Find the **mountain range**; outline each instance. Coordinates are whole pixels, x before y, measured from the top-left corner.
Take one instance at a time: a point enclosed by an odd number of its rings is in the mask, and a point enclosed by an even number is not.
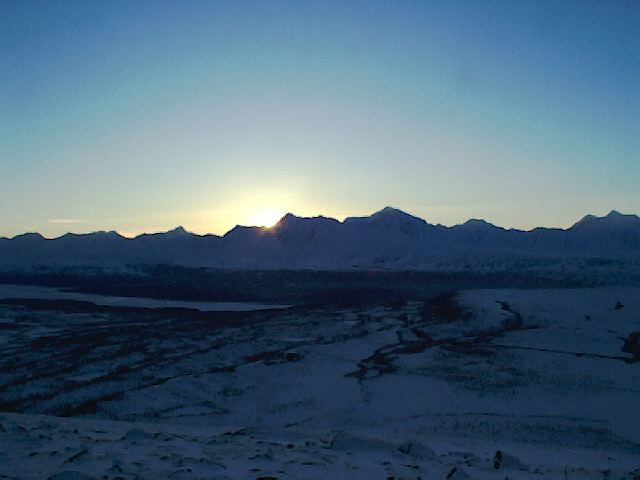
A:
[[[425,270],[516,267],[520,265],[552,264],[569,259],[594,262],[629,261],[636,265],[640,258],[640,217],[613,211],[603,217],[587,215],[568,229],[538,228],[528,231],[501,228],[482,220],[473,219],[451,227],[433,224],[394,208],[387,207],[369,216],[347,218],[343,221],[325,217],[299,217],[289,213],[271,228],[237,226],[222,236],[193,234],[180,227],[164,233],[144,234],[128,239],[113,231],[84,234],[68,234],[50,240],[37,233],[28,233],[11,238],[0,238],[0,268],[88,266],[116,267],[120,265],[162,264],[237,269],[390,269]]]

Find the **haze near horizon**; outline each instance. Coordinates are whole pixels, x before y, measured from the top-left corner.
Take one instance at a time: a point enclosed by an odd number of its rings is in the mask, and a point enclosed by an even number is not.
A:
[[[301,216],[292,211],[281,215],[277,210],[269,209],[257,209],[246,224],[237,223],[229,229],[219,234],[211,232],[198,232],[185,228],[182,224],[155,231],[141,231],[134,233],[112,229],[107,229],[83,232],[67,232],[52,236],[43,235],[44,238],[54,239],[63,237],[70,234],[85,235],[108,233],[116,233],[120,236],[128,238],[135,238],[148,235],[162,234],[183,233],[205,236],[213,235],[223,237],[237,228],[261,228],[275,233],[288,218],[296,220],[335,220],[342,224],[353,220],[373,218],[383,215],[387,217],[394,217],[399,220],[423,221],[428,225],[451,228],[480,223],[487,226],[491,226],[510,231],[530,232],[541,229],[552,230],[557,229],[543,226],[536,226],[529,229],[510,228],[488,222],[484,219],[470,218],[452,225],[446,225],[438,223],[434,223],[413,214],[391,206],[386,206],[373,212],[340,218],[336,218],[325,215]],[[620,212],[616,210],[611,210],[605,215],[599,216],[587,213],[562,230],[568,231],[586,221],[594,219],[599,220],[609,220],[615,223],[619,219],[637,221],[639,216],[633,213]],[[32,231],[30,232],[23,232],[12,237],[0,237],[1,238],[15,238],[31,235],[42,235],[41,232]]]

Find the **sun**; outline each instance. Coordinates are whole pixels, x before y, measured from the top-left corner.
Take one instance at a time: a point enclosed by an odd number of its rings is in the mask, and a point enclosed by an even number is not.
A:
[[[283,213],[281,210],[269,208],[266,208],[255,211],[251,216],[249,221],[250,225],[255,226],[260,226],[268,228],[273,227],[283,215]]]

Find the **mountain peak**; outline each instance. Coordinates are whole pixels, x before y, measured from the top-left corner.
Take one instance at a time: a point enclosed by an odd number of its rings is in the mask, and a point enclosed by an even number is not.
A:
[[[45,237],[39,233],[35,232],[30,232],[18,235],[17,235],[12,238],[14,240],[19,240],[19,239],[31,241],[36,241],[45,240]]]
[[[403,211],[395,207],[393,207],[388,205],[384,207],[377,213],[387,212],[400,213],[404,213]]]
[[[282,227],[290,227],[290,226],[303,224],[310,225],[339,224],[340,223],[338,220],[320,215],[321,216],[305,217],[297,216],[291,213],[287,213],[275,224],[274,229],[278,229]]]
[[[401,217],[406,216],[412,216],[397,208],[390,206],[385,206],[385,207],[378,211],[372,214],[371,217],[378,216],[397,216]]]
[[[604,218],[610,223],[613,224],[636,225],[636,224],[640,225],[640,219],[637,215],[631,214],[624,214],[612,209]]]
[[[640,219],[637,215],[629,214],[623,214],[616,210],[611,210],[606,216],[600,217],[590,214],[585,216],[580,220],[574,224],[571,228],[592,228],[598,226],[617,226],[640,225]]]
[[[290,212],[288,212],[278,220],[278,222],[273,226],[278,227],[293,223],[297,221],[302,219],[303,217],[296,216],[296,215]]]
[[[369,216],[359,217],[349,217],[344,220],[372,220],[376,221],[385,220],[383,221],[407,220],[412,221],[410,220],[419,221],[425,224],[425,220],[422,219],[409,214],[397,208],[389,206],[387,206],[382,209],[373,213]]]
[[[398,223],[419,225],[422,226],[428,223],[423,219],[407,213],[399,209],[388,206],[371,215],[369,219],[382,222],[386,224],[389,223]]]
[[[250,226],[237,224],[231,229],[224,234],[222,238],[230,239],[234,238],[238,238],[257,237],[266,235],[271,233],[270,229],[265,228],[267,227],[254,226]]]
[[[114,230],[109,230],[111,231],[103,231],[95,232],[98,234],[104,237],[117,238],[124,238],[118,232]]]
[[[478,229],[487,229],[500,228],[483,219],[470,219],[459,226],[464,227]]]
[[[411,234],[416,234],[429,225],[426,221],[418,217],[416,217],[396,208],[387,206],[369,216],[361,217],[349,217],[345,219],[343,223],[351,227],[362,228],[367,228],[372,227],[376,229],[380,229],[399,232],[406,235]]]
[[[178,226],[173,229],[169,231],[165,233],[168,234],[175,236],[179,236],[191,234],[182,226]]]

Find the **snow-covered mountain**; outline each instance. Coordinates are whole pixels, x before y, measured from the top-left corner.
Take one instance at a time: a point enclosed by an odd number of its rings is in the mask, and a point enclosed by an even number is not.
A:
[[[272,228],[237,226],[222,236],[193,234],[180,227],[165,233],[145,234],[128,239],[115,232],[99,232],[81,235],[69,234],[49,240],[36,233],[28,233],[9,239],[0,239],[0,267],[49,266],[75,266],[86,265],[113,266],[129,264],[167,264],[227,268],[331,269],[376,268],[411,269],[465,269],[490,265],[494,267],[530,262],[575,259],[594,259],[639,262],[640,258],[640,217],[613,211],[604,217],[586,216],[568,229],[538,228],[528,231],[501,228],[477,218],[452,227],[432,224],[395,208],[387,207],[369,216],[346,218],[343,222],[322,216],[307,218],[287,214]]]

